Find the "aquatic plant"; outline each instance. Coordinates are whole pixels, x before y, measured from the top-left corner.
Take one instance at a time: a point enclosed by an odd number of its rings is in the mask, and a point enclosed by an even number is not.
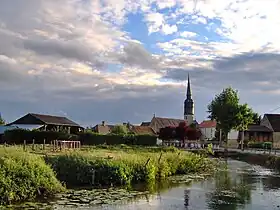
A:
[[[56,176],[51,167],[46,164],[43,158],[39,156],[21,151],[15,148],[0,148],[0,204],[7,204],[28,199],[31,199],[40,196],[45,196],[52,195],[56,193],[64,190],[64,188],[61,184],[56,178]]]
[[[57,174],[58,179],[65,183],[68,186],[86,186],[90,185],[101,186],[112,186],[126,185],[143,182],[150,182],[162,179],[172,175],[204,172],[213,170],[215,164],[211,160],[202,156],[185,152],[178,153],[172,152],[151,152],[143,150],[133,152],[124,150],[106,150],[99,149],[95,151],[85,152],[68,153],[52,156],[46,156],[46,161],[51,164],[52,168]]]

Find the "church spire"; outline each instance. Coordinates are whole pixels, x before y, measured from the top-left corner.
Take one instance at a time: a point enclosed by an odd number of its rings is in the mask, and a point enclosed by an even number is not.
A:
[[[187,99],[191,99],[192,95],[191,97],[191,87],[190,83],[189,72],[188,74],[188,78],[187,91],[187,96],[186,94],[187,98]]]
[[[194,121],[194,102],[192,98],[191,89],[190,78],[188,73],[188,78],[187,91],[186,98],[184,102],[184,119],[187,120],[188,124],[192,124]]]

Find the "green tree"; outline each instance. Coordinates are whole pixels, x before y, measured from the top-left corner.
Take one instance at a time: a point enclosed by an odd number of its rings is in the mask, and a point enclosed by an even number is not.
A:
[[[122,125],[116,125],[112,128],[111,133],[114,134],[127,134],[128,132],[128,130],[126,126]]]
[[[5,125],[5,121],[1,116],[0,114],[0,125]]]
[[[217,123],[217,128],[219,128],[225,136],[225,140],[227,144],[227,138],[228,134],[232,129],[236,127],[237,123],[236,122],[236,117],[238,112],[239,104],[239,98],[236,90],[234,90],[230,87],[225,89],[221,92],[221,93],[215,96],[215,97],[208,106],[208,113],[211,115],[207,116],[212,120],[215,120]]]
[[[242,144],[244,140],[244,132],[247,128],[249,124],[254,123],[254,118],[255,120],[256,115],[251,108],[249,108],[247,104],[239,104],[238,92],[230,87],[224,89],[221,93],[215,96],[215,97],[208,106],[209,119],[216,120],[217,124],[217,128],[221,129],[221,130],[225,137],[226,144],[227,146],[227,140],[228,134],[232,129],[236,129],[242,132]]]

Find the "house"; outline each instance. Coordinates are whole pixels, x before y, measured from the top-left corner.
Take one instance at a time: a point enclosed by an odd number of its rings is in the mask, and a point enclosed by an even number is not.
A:
[[[148,126],[135,126],[133,125],[130,129],[131,132],[137,135],[151,135],[155,136],[157,135],[155,131],[153,130],[154,129]]]
[[[154,116],[150,122],[144,122],[140,125],[143,126],[150,127],[157,133],[159,133],[160,129],[163,128],[170,126],[175,127],[177,127],[178,126],[180,122],[186,122],[187,124],[187,121],[182,119],[165,118],[160,117],[156,117]]]
[[[273,147],[276,148],[280,148],[280,114],[264,114],[264,116],[261,120],[260,125],[262,125],[268,128],[273,132],[272,135]]]
[[[211,140],[215,137],[216,127],[216,121],[209,120],[205,120],[199,124],[199,128],[202,134],[202,139],[205,140]]]
[[[97,133],[105,135],[111,133],[111,132],[114,127],[114,125],[108,125],[104,122],[106,121],[102,121],[102,124],[98,124],[93,127],[92,130],[93,131]]]
[[[133,125],[129,123],[123,123],[123,126],[126,126],[128,130],[128,132],[133,133],[137,135],[142,135],[146,134],[151,135],[156,135],[156,133],[152,128],[147,126],[143,126]],[[104,122],[106,121],[102,121],[102,124],[98,124],[92,128],[93,131],[97,133],[106,135],[107,134],[111,133],[111,132],[115,125],[109,125]]]
[[[13,122],[8,124],[8,126],[13,126],[19,128],[26,129],[30,130],[35,129],[47,131],[65,131],[68,133],[72,133],[74,134],[80,132],[84,130],[85,129],[78,124],[65,117],[39,114],[31,113],[29,113],[24,116]]]
[[[264,126],[265,125],[249,124],[248,127],[246,131],[244,131],[244,140],[251,141],[256,141],[260,142],[271,141],[273,140],[273,130],[268,127]],[[239,131],[239,134],[238,139],[241,139],[241,134]]]

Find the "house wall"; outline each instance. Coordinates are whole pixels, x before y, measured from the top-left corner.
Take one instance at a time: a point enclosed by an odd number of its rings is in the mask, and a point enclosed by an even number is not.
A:
[[[266,126],[267,127],[271,129],[272,131],[273,129],[269,121],[266,116],[264,116],[260,123],[260,125]]]
[[[280,148],[280,132],[273,132],[273,148]]]
[[[212,128],[200,128],[202,134],[204,139],[207,139],[212,140],[215,136],[216,128],[214,127],[210,127]]]

